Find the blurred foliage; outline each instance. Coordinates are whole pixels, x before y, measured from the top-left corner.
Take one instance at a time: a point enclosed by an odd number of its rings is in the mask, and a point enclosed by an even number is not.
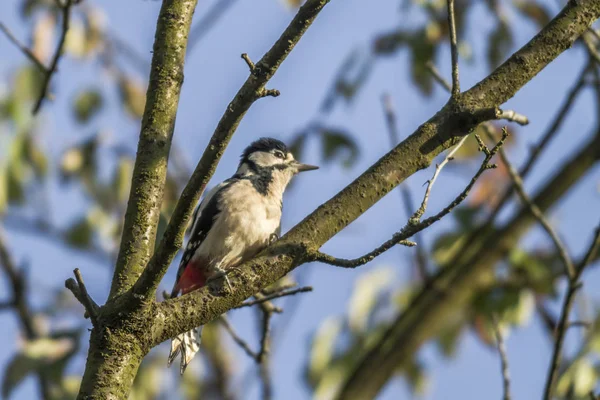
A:
[[[46,119],[33,119],[30,111],[40,92],[43,77],[37,67],[25,61],[12,70],[0,95],[0,218],[7,223],[18,216],[17,225],[30,227],[32,233],[47,236],[72,249],[96,256],[109,267],[117,249],[134,165],[135,150],[126,136],[117,136],[104,126],[107,110],[117,107],[128,121],[139,122],[144,112],[148,61],[117,41],[99,5],[86,2],[74,8],[62,62],[96,68],[98,79],[80,87],[68,102],[77,135],[72,143],[55,143],[47,132]],[[411,81],[420,94],[431,97],[437,85],[426,66],[447,50],[446,0],[402,0],[396,27],[384,27],[348,53],[341,62],[319,104],[317,114],[293,134],[289,145],[298,159],[305,159],[314,144],[322,161],[352,168],[361,155],[361,144],[371,132],[354,132],[354,127],[332,122],[332,115],[344,106],[350,109],[381,61],[394,62],[407,55]],[[356,281],[345,313],[324,320],[312,337],[305,368],[305,381],[317,399],[329,399],[363,354],[383,334],[395,316],[407,306],[420,287],[420,282],[397,283],[392,267],[367,269]],[[497,315],[505,332],[527,324],[545,303],[557,299],[562,270],[558,255],[546,248],[514,248],[496,272],[492,284],[480,287],[467,308],[453,311],[445,325],[437,327],[436,345],[443,358],[454,356],[466,331],[472,334],[495,352],[490,316]],[[3,370],[2,397],[9,398],[28,375],[38,374],[52,381],[52,400],[75,398],[81,376],[66,367],[79,350],[82,307],[63,288],[45,294],[46,302],[35,315],[51,327],[40,338],[22,341]],[[546,6],[536,0],[455,0],[461,62],[483,62],[491,69],[502,63],[513,49],[516,31],[524,22],[539,28],[551,19]],[[232,380],[241,368],[240,356],[218,322],[204,327],[203,363],[192,363],[183,378],[175,382],[182,398],[244,398],[234,391]],[[453,226],[432,239],[431,260],[438,268],[451,260],[472,231],[496,202],[510,180],[502,163],[483,176],[465,204],[453,212]],[[585,399],[600,377],[600,315],[595,304],[586,319],[594,321],[584,333],[574,354],[568,354],[561,366],[557,395],[567,398]],[[60,28],[59,10],[54,0],[20,0],[21,21],[30,33],[32,52],[45,64],[51,59]],[[135,381],[130,400],[172,399],[175,371],[165,372],[165,355],[158,350],[144,360]],[[191,170],[184,168],[170,168],[158,228],[159,239]],[[403,377],[415,396],[424,394],[431,379],[425,363],[418,356],[396,374]],[[81,199],[82,207],[77,207],[65,221],[54,221],[47,195],[49,186]],[[474,12],[484,12],[490,21],[482,32],[487,45],[479,48],[465,33],[474,29]],[[457,169],[479,158],[478,143],[471,137],[456,155]],[[301,6],[302,0],[281,0],[290,10]],[[54,83],[49,90],[54,97],[66,95]],[[122,62],[137,59],[137,72]],[[68,319],[69,330],[57,330]],[[449,76],[449,66],[441,69],[444,76]],[[476,131],[485,139],[481,126]],[[277,284],[288,284],[290,277]],[[515,143],[511,134],[508,144]],[[499,135],[498,124],[493,131]]]

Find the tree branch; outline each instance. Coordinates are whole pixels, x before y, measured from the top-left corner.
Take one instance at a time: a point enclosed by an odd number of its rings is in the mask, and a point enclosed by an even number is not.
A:
[[[423,343],[438,333],[437,329],[431,329],[443,325],[452,311],[466,307],[478,287],[488,284],[495,278],[492,268],[498,262],[517,244],[523,235],[536,221],[527,208],[523,207],[502,227],[494,229],[494,225],[486,225],[478,230],[478,235],[471,239],[467,247],[456,252],[452,259],[439,268],[439,272],[429,281],[404,310],[390,325],[378,341],[373,344],[344,381],[342,388],[334,398],[339,399],[355,399],[374,398],[385,383],[397,371],[398,367],[409,362]],[[582,145],[580,150],[565,163],[557,167],[554,174],[532,200],[545,212],[554,204],[595,165],[600,157],[600,136],[597,132],[592,139]]]
[[[163,237],[153,258],[134,287],[133,291],[136,295],[148,298],[152,297],[177,251],[180,248],[187,223],[199,198],[213,174],[222,155],[237,127],[245,114],[253,103],[265,94],[265,86],[323,8],[330,0],[308,0],[300,9],[281,36],[257,64],[248,63],[251,70],[251,74],[232,100],[217,126],[213,135],[182,194],[179,199]]]
[[[98,312],[99,308],[98,306],[89,295],[80,271],[77,267],[74,272],[76,279],[70,278],[65,281],[65,287],[71,291],[75,297],[84,307],[86,311],[86,315],[91,319],[93,326],[98,327]]]
[[[461,136],[491,115],[481,112],[503,103],[511,97],[543,68],[574,42],[600,14],[600,3],[592,1],[571,2],[534,38],[476,86],[461,94],[459,100],[447,105],[433,117],[418,128],[416,132],[393,149],[352,183],[306,218],[278,241],[249,262],[245,263],[229,275],[233,290],[222,296],[214,296],[205,288],[162,303],[155,307],[155,328],[153,332],[153,344],[158,343],[211,320],[277,280],[305,261],[308,248],[317,248],[354,220],[405,179],[416,171],[426,167],[437,154],[459,141]],[[596,148],[588,149],[587,157],[577,160],[581,165],[592,164],[596,156]],[[388,379],[383,375],[371,380],[370,389]],[[583,173],[580,166],[577,170],[565,171],[571,178]],[[561,193],[565,185],[554,189],[554,193]]]
[[[503,400],[511,400],[510,381],[510,377],[507,352],[504,341],[497,318],[494,316],[492,320],[493,329],[495,334],[497,347],[501,362],[501,370],[503,382]]]
[[[576,293],[582,285],[579,280],[585,268],[595,257],[600,247],[600,225],[596,228],[595,236],[584,257],[580,264],[573,269],[573,275],[569,275],[569,284],[565,298],[563,303],[559,320],[556,331],[556,339],[552,357],[547,376],[543,400],[550,400],[555,387],[562,356],[562,349],[567,331],[570,325],[568,321],[575,297]]]
[[[41,73],[46,74],[48,73],[48,70],[42,62],[35,55],[32,51],[20,42],[4,24],[0,22],[0,29],[15,46],[19,48],[24,55],[39,69]]]
[[[386,122],[391,147],[395,147],[400,141],[397,125],[397,116],[391,98],[387,93],[382,96],[382,106]],[[428,279],[429,274],[428,269],[427,254],[421,234],[417,233],[415,237],[416,242],[421,244],[416,249],[416,254],[415,258],[417,266],[417,269],[421,279],[425,280]],[[401,200],[404,204],[406,213],[408,219],[412,216],[414,212],[413,198],[409,186],[406,184],[401,184],[400,187]]]
[[[515,188],[523,204],[527,206],[531,212],[550,237],[555,246],[564,265],[567,275],[571,280],[575,275],[575,269],[572,261],[567,251],[565,246],[557,234],[537,205],[530,198],[525,191],[522,180],[518,173],[507,157],[504,151],[500,150],[500,156],[506,167],[513,182]]]
[[[453,99],[457,98],[460,94],[459,72],[458,63],[458,56],[457,41],[456,26],[454,8],[454,0],[447,0],[447,6],[448,20],[450,41],[451,49],[452,71],[452,86],[451,95]]]
[[[250,347],[248,343],[238,335],[226,317],[224,315],[218,320],[224,327],[229,334],[237,345],[244,350],[247,355],[254,360],[256,360],[258,356]]]
[[[251,307],[255,305],[264,303],[277,298],[295,295],[301,293],[310,292],[314,289],[309,286],[299,288],[290,290],[281,290],[265,296],[255,300],[243,302],[243,303],[239,305],[232,308],[233,309],[238,309],[247,307]]]
[[[76,2],[73,0],[65,0],[65,4],[61,6],[62,24],[60,37],[52,60],[44,75],[44,78],[42,82],[42,88],[39,96],[33,109],[33,115],[37,114],[41,107],[43,102],[46,98],[48,89],[52,76],[56,72],[60,58],[62,57],[64,45],[69,27],[71,6]],[[58,1],[57,4],[61,4]]]
[[[122,238],[112,282],[109,300],[129,289],[138,278],[149,259],[154,246],[167,172],[167,166],[184,72],[184,65],[188,35],[197,0],[165,0],[162,4],[157,23],[150,76],[136,159],[134,168],[130,195],[125,216]]]
[[[439,175],[441,171],[448,162],[454,158],[454,155],[463,144],[467,140],[468,136],[464,136],[458,144],[451,150],[440,164],[436,165],[435,171],[433,177],[427,182],[427,186],[424,197],[420,206],[411,217],[411,219],[418,223],[426,210],[431,190]]]

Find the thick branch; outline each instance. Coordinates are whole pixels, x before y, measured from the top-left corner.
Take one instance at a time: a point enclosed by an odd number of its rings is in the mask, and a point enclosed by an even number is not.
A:
[[[170,264],[176,252],[180,248],[187,223],[199,198],[213,174],[222,155],[237,127],[245,114],[254,102],[265,95],[265,86],[329,0],[308,0],[299,10],[282,35],[258,63],[254,64],[246,56],[251,73],[246,81],[229,104],[190,179],[179,199],[159,246],[153,258],[135,286],[134,293],[148,297],[152,296]]]
[[[374,250],[363,256],[352,260],[340,259],[317,251],[311,252],[310,257],[311,261],[319,261],[327,264],[345,268],[355,268],[364,265],[397,244],[401,244],[410,247],[414,246],[417,244],[406,240],[438,221],[448,214],[464,200],[465,200],[472,188],[482,174],[488,169],[495,168],[495,165],[489,163],[492,158],[502,147],[508,136],[506,129],[504,129],[502,139],[490,150],[484,145],[481,146],[485,156],[480,168],[463,191],[445,208],[437,214],[423,221],[420,220],[426,208],[431,186],[441,170],[443,166],[453,155],[468,136],[465,136],[461,142],[447,155],[443,163],[437,166],[434,175],[429,184],[422,204],[401,230],[393,235],[393,237]]]
[[[491,284],[495,278],[492,267],[498,262],[516,245],[524,234],[536,221],[527,208],[523,206],[506,225],[499,229],[493,229],[493,225],[488,225],[479,231],[478,237],[470,241],[469,246],[456,253],[452,260],[440,268],[440,272],[419,292],[413,300],[391,325],[378,342],[373,345],[346,380],[336,398],[353,399],[373,398],[398,367],[409,361],[422,344],[438,332],[434,327],[442,326],[454,309],[462,309],[470,300],[476,288]],[[556,168],[556,173],[533,199],[540,209],[545,212],[553,205],[595,165],[600,156],[600,137],[597,133],[594,138],[583,145],[581,149],[564,164]]]
[[[166,178],[168,158],[171,145],[180,93],[184,75],[184,64],[188,34],[197,0],[165,0],[162,4],[157,23],[149,83],[146,96],[146,102],[139,140],[136,160],[133,173],[131,190],[126,212],[120,248],[111,287],[110,299],[130,288],[137,279],[148,261],[153,250],[163,197],[164,186]]]
[[[246,263],[229,276],[233,289],[230,293],[218,297],[210,294],[208,287],[162,303],[156,307],[154,338],[154,343],[159,343],[173,336],[214,319],[261,289],[271,284],[306,260],[307,248],[317,248],[354,220],[405,179],[418,170],[427,167],[435,156],[458,141],[457,136],[462,136],[485,119],[481,111],[496,107],[510,98],[526,83],[577,39],[600,14],[600,2],[592,1],[572,2],[531,41],[472,89],[462,93],[457,101],[447,105],[413,134],[384,156],[368,170],[329,201],[316,210],[277,242],[253,260]],[[564,171],[573,177],[583,173],[581,166],[573,170]],[[373,385],[380,385],[385,375],[373,380]],[[583,163],[592,163],[589,156],[576,161]],[[564,185],[553,189],[556,194],[564,189]],[[596,149],[586,149],[591,152],[594,158]]]

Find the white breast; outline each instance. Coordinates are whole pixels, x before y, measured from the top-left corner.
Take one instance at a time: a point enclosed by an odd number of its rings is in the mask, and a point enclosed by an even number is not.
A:
[[[240,180],[224,192],[220,204],[220,211],[208,235],[196,253],[198,257],[207,257],[212,265],[217,265],[221,268],[226,269],[231,268],[252,257],[266,246],[271,235],[279,229],[281,217],[281,199],[270,196],[261,196],[253,187],[251,182],[247,180]]]

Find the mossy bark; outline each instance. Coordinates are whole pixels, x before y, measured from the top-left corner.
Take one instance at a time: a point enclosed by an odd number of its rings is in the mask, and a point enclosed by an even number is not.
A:
[[[156,233],[162,202],[169,154],[179,101],[179,97],[184,77],[184,62],[189,31],[197,0],[164,0],[159,15],[156,29],[151,70],[132,181],[131,190],[125,217],[122,238],[111,287],[110,298],[121,294],[130,288],[137,279],[146,265],[154,248]]]
[[[448,317],[452,317],[456,311],[464,308],[478,287],[488,286],[494,278],[493,267],[513,249],[524,234],[537,221],[525,206],[502,228],[485,227],[482,231],[480,239],[472,243],[464,253],[459,254],[431,280],[435,285],[426,285],[377,343],[373,345],[362,359],[358,361],[355,370],[347,378],[337,398],[346,400],[374,398],[384,385],[398,369],[402,365],[409,362],[424,342],[434,336],[444,324]],[[584,145],[581,150],[560,168],[556,174],[537,195],[533,201],[542,211],[546,211],[571,189],[600,159],[600,131],[592,140]]]
[[[165,0],[161,9],[156,34],[151,76],[131,192],[125,221],[123,238],[108,303],[100,311],[98,322],[91,335],[89,356],[79,398],[84,399],[126,398],[129,392],[138,367],[147,351],[162,342],[194,327],[209,322],[261,289],[271,284],[299,265],[310,260],[310,254],[363,213],[404,180],[418,170],[427,167],[435,156],[452,145],[480,122],[494,118],[498,106],[505,102],[542,69],[575,41],[600,14],[600,1],[572,1],[542,32],[489,76],[448,104],[407,139],[387,154],[332,199],[320,207],[267,250],[229,275],[233,290],[215,294],[210,287],[157,304],[150,295],[163,275],[172,254],[166,258],[162,255],[156,265],[147,263],[154,243],[164,184],[169,151],[183,76],[183,64],[188,33],[196,0]],[[220,140],[210,144],[206,163],[201,162],[195,173],[195,185],[181,197],[187,201],[196,199],[224,148],[250,104],[256,100],[267,81],[312,21],[309,16],[294,21],[287,33],[295,33],[288,43],[281,42],[283,50],[279,56],[268,53],[255,67],[248,81],[253,92],[236,99],[241,103],[232,104],[219,124]],[[173,243],[160,251],[175,253],[182,239],[175,229],[172,233]],[[309,0],[305,5],[322,8],[328,1]],[[457,275],[455,283],[462,288],[470,275]],[[184,206],[178,218],[186,220],[190,213]],[[143,279],[137,280],[147,264],[148,275]],[[135,281],[139,292],[131,289]],[[427,299],[423,309],[432,303]],[[287,38],[285,32],[280,41]]]
[[[549,63],[570,46],[600,15],[600,1],[579,1],[571,3],[534,38],[481,82],[449,103],[414,133],[384,156],[364,173],[297,225],[279,241],[264,252],[229,275],[233,290],[225,294],[213,294],[208,287],[192,293],[160,304],[157,308],[153,342],[157,344],[175,335],[210,321],[259,290],[273,283],[302,263],[310,260],[310,251],[318,248],[358,217],[413,173],[430,165],[432,159],[442,151],[456,143],[460,138],[479,123],[492,118],[498,106],[505,102]]]

